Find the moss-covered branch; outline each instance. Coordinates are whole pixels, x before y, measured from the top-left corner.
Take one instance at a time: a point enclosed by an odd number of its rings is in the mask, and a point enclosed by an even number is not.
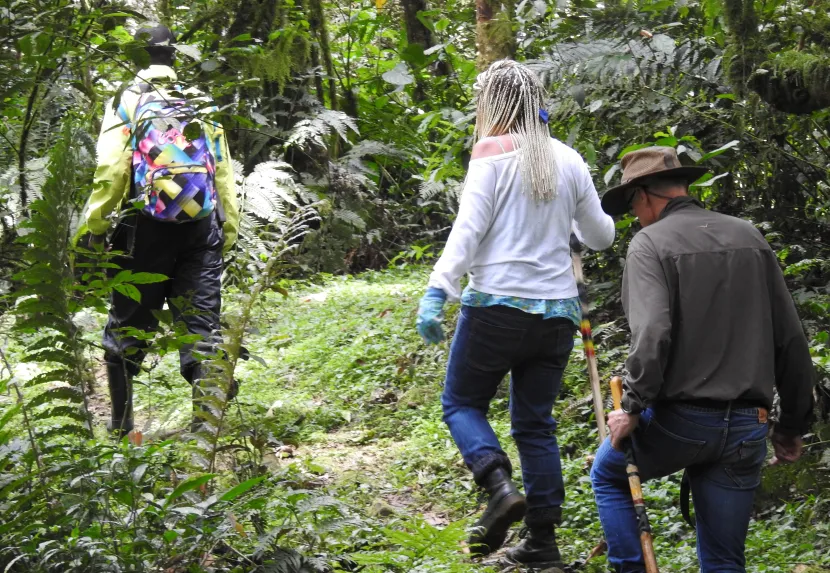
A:
[[[758,27],[758,19],[753,0],[724,0],[724,13],[729,29],[730,44],[725,55],[725,60],[728,78],[736,89],[741,92],[748,88],[754,91],[766,102],[780,111],[797,114],[808,114],[814,111],[830,107],[830,56],[822,54],[816,55],[805,51],[791,50],[773,54],[769,53]]]

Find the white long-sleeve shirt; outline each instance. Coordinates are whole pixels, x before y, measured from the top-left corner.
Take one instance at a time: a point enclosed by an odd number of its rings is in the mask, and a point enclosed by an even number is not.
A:
[[[450,301],[458,301],[461,295],[460,278],[469,272],[471,288],[484,293],[533,299],[562,299],[578,296],[570,255],[569,240],[574,221],[585,245],[594,250],[601,250],[612,246],[615,234],[613,219],[602,211],[599,198],[586,164],[577,152],[556,139],[551,139],[557,160],[558,180],[556,198],[546,202],[537,202],[523,193],[520,163],[521,149],[498,155],[471,160],[457,216],[443,253],[430,276],[428,286],[443,289]]]

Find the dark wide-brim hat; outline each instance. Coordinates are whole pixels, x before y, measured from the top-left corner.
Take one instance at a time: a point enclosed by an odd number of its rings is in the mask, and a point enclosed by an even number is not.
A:
[[[610,188],[603,194],[601,201],[602,209],[611,216],[623,214],[628,211],[628,190],[649,178],[663,177],[675,179],[684,179],[690,183],[694,182],[710,170],[699,166],[683,166],[680,162],[675,149],[671,147],[654,146],[633,151],[625,155],[622,159],[622,181],[620,185]]]

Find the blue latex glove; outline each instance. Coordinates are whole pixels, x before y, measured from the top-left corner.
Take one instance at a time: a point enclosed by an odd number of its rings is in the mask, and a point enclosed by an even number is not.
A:
[[[420,301],[416,323],[416,328],[418,332],[427,344],[437,344],[445,338],[441,323],[443,316],[443,307],[447,298],[445,292],[439,288],[429,287]]]

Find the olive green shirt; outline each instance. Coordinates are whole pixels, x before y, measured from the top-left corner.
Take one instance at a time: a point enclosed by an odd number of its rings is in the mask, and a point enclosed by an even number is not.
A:
[[[100,135],[97,144],[97,166],[94,177],[93,191],[84,210],[85,229],[96,235],[106,233],[111,225],[111,216],[118,211],[128,195],[131,186],[133,149],[130,143],[130,128],[121,117],[120,110],[132,121],[141,92],[137,88],[138,83],[152,83],[156,79],[160,85],[154,88],[163,91],[160,80],[177,80],[175,71],[167,66],[153,65],[137,74],[135,82],[123,92],[116,107],[111,99],[107,104]],[[224,250],[228,251],[236,242],[239,225],[239,212],[232,164],[225,135],[221,125],[211,121],[200,121],[206,136],[211,141],[218,143],[219,152],[215,158],[215,184],[217,193],[225,218],[223,227],[225,239]],[[198,90],[189,89],[184,92],[189,97],[202,97]]]

